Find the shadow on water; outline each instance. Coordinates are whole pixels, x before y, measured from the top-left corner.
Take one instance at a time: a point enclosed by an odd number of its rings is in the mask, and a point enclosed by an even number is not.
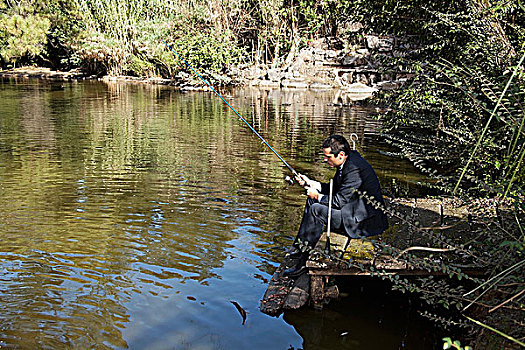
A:
[[[337,282],[343,296],[339,300],[335,300],[326,305],[321,312],[311,309],[284,313],[284,320],[293,326],[303,339],[303,349],[312,349],[428,349],[435,348],[437,342],[436,335],[432,333],[432,324],[428,321],[423,320],[417,313],[413,303],[418,304],[418,300],[413,300],[400,293],[391,291],[390,284],[367,277],[358,277],[351,280],[341,280]]]
[[[209,93],[180,93],[167,87],[86,82],[60,83],[60,89],[50,82],[1,80],[0,84],[0,230],[0,301],[5,308],[0,317],[0,346],[26,348],[201,348],[205,349],[256,348],[280,349],[310,342],[298,322],[268,317],[257,310],[269,278],[297,231],[304,198],[301,188],[286,186],[282,180],[287,170],[221,101]],[[319,144],[328,134],[356,132],[360,136],[358,148],[375,167],[386,189],[394,182],[398,192],[419,193],[415,182],[423,178],[406,162],[390,159],[378,151],[384,146],[377,140],[378,122],[370,116],[371,107],[359,106],[340,108],[332,107],[333,92],[322,93],[242,89],[229,92],[230,103],[298,170],[318,179],[329,178],[331,171],[320,166]],[[339,322],[356,327],[351,313],[341,312]],[[249,312],[244,326],[232,300]],[[297,319],[317,317],[307,309],[296,312]],[[398,322],[389,319],[382,329],[388,333]],[[321,327],[322,339],[329,339],[331,332]]]

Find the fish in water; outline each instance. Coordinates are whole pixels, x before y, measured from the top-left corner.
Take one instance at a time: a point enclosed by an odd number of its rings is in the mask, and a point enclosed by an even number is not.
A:
[[[241,315],[243,322],[242,320],[242,325],[244,325],[247,317],[247,312],[235,301],[230,301],[236,308]]]

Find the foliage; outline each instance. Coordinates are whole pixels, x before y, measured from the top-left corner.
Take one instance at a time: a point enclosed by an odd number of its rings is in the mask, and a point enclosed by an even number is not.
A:
[[[47,33],[46,58],[51,64],[52,68],[70,69],[79,65],[80,60],[74,48],[79,39],[81,34],[85,29],[85,25],[81,20],[81,16],[76,2],[61,0],[54,0],[47,3],[44,10],[51,22],[50,26]]]
[[[523,47],[514,48],[515,38],[504,35],[505,22],[511,9],[507,8],[488,13],[486,9],[472,9],[473,5],[456,14],[446,14],[428,10],[442,36],[447,35],[445,43],[431,50],[427,47],[417,52],[417,56],[411,64],[416,74],[408,89],[388,97],[383,101],[391,106],[393,110],[385,117],[386,125],[385,132],[394,136],[393,142],[401,148],[403,153],[421,161],[428,167],[433,167],[452,176],[459,176],[452,171],[466,164],[476,144],[482,135],[481,148],[476,150],[471,173],[486,183],[497,184],[502,189],[514,174],[518,174],[520,156],[523,149],[523,97],[525,90],[522,77],[515,78],[504,95],[504,90],[511,72],[517,67],[519,73],[524,65],[518,65],[519,58],[517,54]],[[488,123],[494,110],[495,119],[492,125]],[[516,175],[511,182],[520,183],[520,177]],[[452,44],[456,46],[455,53],[449,49]],[[482,131],[486,125],[490,126],[486,133]],[[422,135],[425,142],[418,142]],[[523,33],[513,25],[517,33]],[[500,97],[503,103],[497,107]]]
[[[188,4],[184,2],[176,2],[145,0],[140,1],[118,0],[106,1],[78,0],[85,16],[85,21],[88,25],[83,42],[79,44],[79,53],[87,70],[99,74],[121,75],[125,74],[153,76],[158,75],[173,77],[182,67],[162,43],[162,41],[171,42],[185,59],[194,67],[216,73],[222,72],[228,67],[239,62],[242,51],[237,47],[230,31],[220,29],[210,23],[209,9],[202,3]]]
[[[193,67],[199,67],[203,70],[218,73],[224,72],[226,67],[229,67],[231,64],[239,62],[242,51],[231,45],[228,33],[211,32],[209,33],[198,33],[182,35],[180,38],[175,39],[173,45],[181,56]]]
[[[0,13],[0,55],[3,61],[15,64],[25,58],[34,58],[40,55],[44,51],[47,40],[47,33],[50,27],[50,23],[49,19],[35,12],[34,7],[30,4],[9,7]]]
[[[477,287],[468,292],[454,291],[451,282],[425,289],[408,281],[402,281],[412,290],[422,293],[422,298],[447,307],[454,303],[463,314],[476,325],[484,327],[501,336],[498,346],[506,340],[517,343],[522,335],[516,328],[513,319],[523,311],[522,305],[513,302],[521,292],[523,269],[523,247],[525,227],[523,161],[525,146],[523,125],[525,121],[523,61],[525,54],[523,21],[524,11],[513,3],[502,3],[492,6],[488,3],[466,2],[463,10],[456,13],[445,13],[425,7],[430,19],[425,30],[438,29],[442,44],[424,45],[411,56],[392,61],[393,66],[401,61],[411,67],[415,74],[407,89],[385,96],[384,102],[392,109],[385,117],[385,137],[400,150],[401,155],[412,160],[417,167],[438,181],[432,186],[439,187],[445,194],[458,196],[469,208],[470,232],[463,237],[471,237],[466,241],[448,241],[432,236],[433,244],[442,244],[484,265],[489,274],[487,278],[471,279]],[[475,308],[486,310],[483,323],[476,322],[465,314]],[[489,342],[479,339],[480,346],[484,347]],[[484,324],[499,325],[492,328]],[[485,202],[479,197],[488,197]]]
[[[461,344],[461,342],[457,340],[453,341],[451,338],[447,337],[442,339],[444,341],[443,348],[444,349],[450,349],[467,350],[471,350],[473,349],[469,346],[462,347]]]
[[[55,68],[71,68],[79,63],[72,47],[83,27],[78,14],[76,3],[62,0],[48,0],[44,2],[29,0],[16,2],[6,1],[0,4],[0,35],[2,39],[0,46],[0,58],[3,62],[3,67],[7,63],[29,64],[34,63],[49,65]]]

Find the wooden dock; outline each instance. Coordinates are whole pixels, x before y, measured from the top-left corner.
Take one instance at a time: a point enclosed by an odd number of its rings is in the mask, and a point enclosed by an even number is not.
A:
[[[371,263],[374,249],[371,240],[350,240],[346,252],[342,254],[347,241],[345,235],[331,234],[331,251],[329,256],[323,251],[326,244],[326,235],[322,237],[307,263],[308,273],[305,273],[294,279],[289,277],[283,276],[282,272],[287,268],[293,266],[297,260],[286,256],[273,275],[265,294],[261,301],[260,310],[269,315],[277,316],[285,310],[297,309],[305,305],[309,302],[316,308],[321,308],[325,300],[338,297],[339,293],[336,285],[327,286],[328,276],[343,275],[367,275],[362,269],[349,266],[345,260],[351,255],[355,259],[364,263]],[[397,271],[402,270],[402,266],[389,266]],[[340,256],[341,260],[333,258]]]
[[[274,273],[260,305],[260,310],[264,313],[276,316],[286,310],[297,309],[307,304],[311,305],[316,308],[321,308],[326,301],[339,296],[338,286],[329,284],[331,276],[357,276],[388,275],[413,276],[448,275],[444,272],[424,269],[413,266],[386,253],[380,251],[374,243],[380,240],[393,244],[400,249],[405,249],[411,246],[424,246],[428,243],[422,237],[406,234],[403,229],[403,224],[391,219],[391,229],[381,236],[362,239],[353,239],[348,241],[346,236],[332,233],[330,238],[331,246],[330,254],[325,253],[326,237],[324,233],[306,264],[308,272],[294,279],[282,275],[282,271],[294,265],[296,261],[286,256]],[[426,202],[406,201],[398,203],[390,202],[390,206],[407,214],[429,226],[438,224],[442,225],[452,222],[459,222],[468,230],[467,223],[461,223],[461,215],[455,212],[443,212],[442,202],[424,201]],[[473,276],[483,274],[483,269],[478,267],[462,268],[463,272]],[[454,225],[454,231],[458,231],[458,225]]]

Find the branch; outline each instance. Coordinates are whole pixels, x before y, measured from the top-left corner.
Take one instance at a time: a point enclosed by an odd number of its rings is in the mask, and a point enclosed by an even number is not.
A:
[[[465,317],[471,321],[494,332],[506,338],[507,339],[512,341],[520,345],[525,347],[525,343],[522,342],[500,331],[482,323],[482,322],[475,320],[469,317],[464,315],[464,317]]]
[[[522,289],[521,291],[509,299],[508,299],[502,303],[495,307],[489,310],[489,314],[490,313],[496,310],[504,305],[509,302],[513,300],[522,294],[525,293],[525,289]]]
[[[450,249],[437,248],[423,247],[418,246],[414,246],[406,249],[399,253],[397,257],[395,259],[397,260],[400,256],[409,251],[416,250],[424,251],[441,252],[446,252],[455,250],[454,248]]]

